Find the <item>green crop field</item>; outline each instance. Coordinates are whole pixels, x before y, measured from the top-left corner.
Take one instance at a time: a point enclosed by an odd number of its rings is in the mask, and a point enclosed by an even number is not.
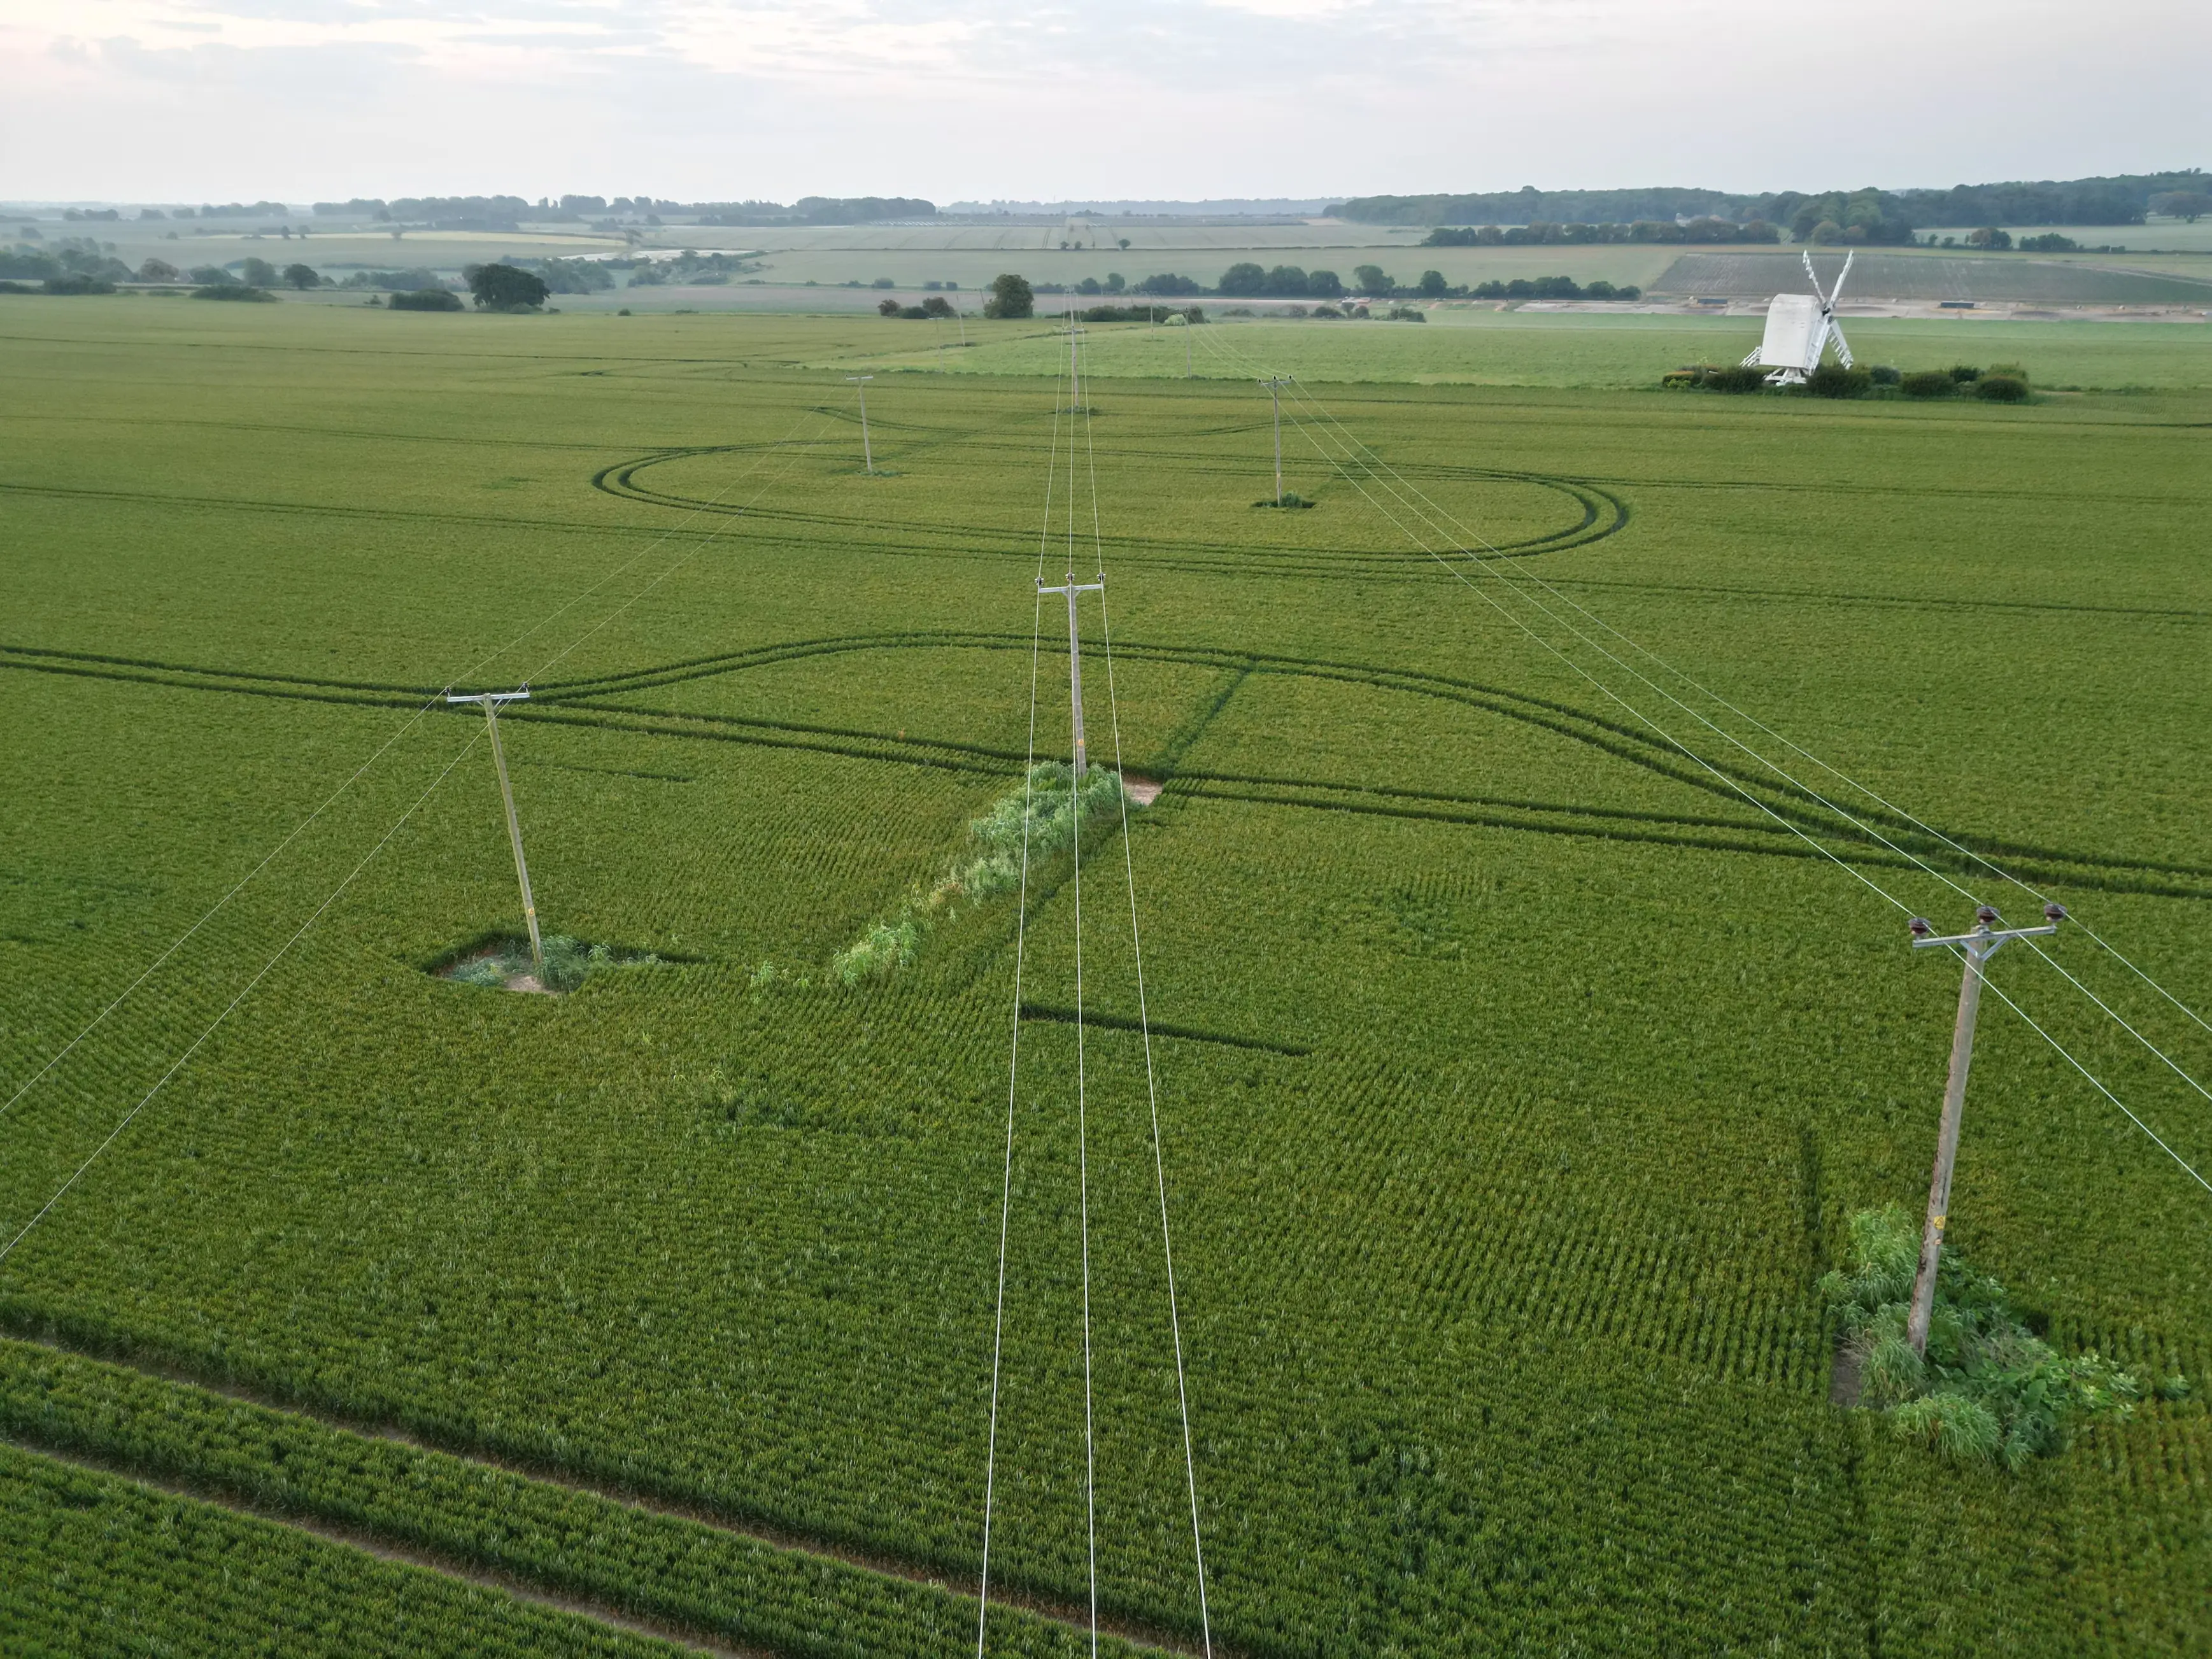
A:
[[[1231,319],[1187,339],[1178,324],[1097,325],[1088,372],[1103,378],[1251,380],[1259,366],[1322,381],[1653,390],[1667,370],[1688,362],[1735,363],[1760,342],[1762,318],[1513,310],[1449,302],[1429,310],[1425,325],[1376,321]],[[1859,362],[1892,363],[1906,370],[2011,362],[2027,365],[2038,385],[2060,388],[2212,390],[2212,331],[2182,325],[1846,319],[1844,323]],[[969,349],[951,325],[911,321],[879,332],[827,334],[818,367],[1001,374],[1049,373],[1065,350],[1048,326],[970,328]]]
[[[1905,854],[2028,916],[2031,902],[1885,809],[1863,828],[1844,792],[1656,659],[2051,894],[2193,1007],[2209,996],[2212,392],[2201,331],[2143,325],[1847,325],[1907,366],[2020,357],[2039,385],[2094,388],[2018,406],[1723,398],[1652,387],[1674,362],[1741,356],[1754,325],[1666,318],[1208,326],[1186,384],[1170,331],[1097,327],[1078,425],[1047,324],[975,325],[956,374],[927,374],[927,325],[860,317],[433,314],[114,298],[4,301],[8,621],[0,638],[0,1620],[24,1650],[933,1653],[975,1644],[1004,1179],[1011,1188],[988,1650],[1086,1652],[1085,1273],[1095,1382],[1097,1592],[1110,1654],[1201,1639],[1144,1040],[1149,1020],[1212,1639],[1224,1655],[2183,1655],[2212,1644],[2212,1108],[2023,948],[1991,969],[1948,1236],[2057,1346],[2195,1382],[2014,1472],[1946,1458],[1830,1400],[1838,1326],[1816,1289],[1863,1208],[1923,1202],[1959,979],[1954,962],[1907,949],[1907,911],[1963,928],[1973,902]],[[976,819],[1066,740],[1066,651],[1034,594],[1040,527],[1061,568],[1071,431],[1094,461],[1112,650],[1084,599],[1091,753],[1164,787],[1012,896],[951,907],[895,975],[848,987],[831,960],[961,863]],[[529,682],[500,726],[544,927],[629,958],[563,996],[513,995],[432,971],[521,926],[483,719],[439,694]],[[2074,927],[2045,948],[2199,1077],[2212,1040]],[[1267,371],[1304,377],[1285,409],[1284,479],[1313,509],[1273,512]],[[2029,1016],[2164,1139],[2169,1156],[2036,1034]]]
[[[2062,304],[2212,305],[2212,279],[2195,266],[2176,266],[2171,275],[2112,268],[2124,255],[2051,258],[2010,253],[1967,257],[1927,252],[1856,252],[1846,288],[1861,299],[2018,301]],[[1784,289],[1804,290],[1798,251],[1764,252],[1698,252],[1681,254],[1651,285],[1657,293],[1765,298]],[[1824,249],[1816,260],[1825,282],[1832,282],[1844,256]]]

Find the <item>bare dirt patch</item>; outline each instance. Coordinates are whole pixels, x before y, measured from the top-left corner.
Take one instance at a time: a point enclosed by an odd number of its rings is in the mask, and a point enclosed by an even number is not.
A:
[[[1135,774],[1125,772],[1122,776],[1123,787],[1130,800],[1138,806],[1148,806],[1157,799],[1164,787],[1163,782]]]

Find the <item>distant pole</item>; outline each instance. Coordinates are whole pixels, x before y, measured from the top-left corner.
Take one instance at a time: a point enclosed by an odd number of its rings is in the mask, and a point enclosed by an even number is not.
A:
[[[872,476],[873,471],[865,398],[865,385],[872,380],[872,375],[846,376],[847,382],[856,384],[859,387],[860,410],[863,428],[864,453],[864,471]]]
[[[1279,392],[1282,386],[1291,383],[1291,377],[1277,377],[1260,383],[1270,390],[1273,408],[1275,489],[1275,506],[1279,509],[1283,504],[1283,493],[1279,407]]]
[[[513,692],[447,695],[448,704],[479,702],[483,708],[508,828],[532,952],[533,970],[542,977],[544,971],[542,940],[529,878],[519,819],[496,723],[497,708],[503,703],[528,699],[530,693],[526,686]]]
[[[1916,917],[1910,921],[1913,948],[1956,948],[1965,962],[1923,1241],[1908,1319],[1907,1339],[1915,1352],[1924,1357],[1960,1135],[1964,1097],[1970,1067],[1984,963],[2007,942],[2015,938],[2055,933],[2066,911],[2055,903],[2045,906],[2046,925],[2036,927],[1992,930],[1998,914],[1988,905],[1978,908],[1976,928],[1963,935],[1936,937],[1925,919]]]

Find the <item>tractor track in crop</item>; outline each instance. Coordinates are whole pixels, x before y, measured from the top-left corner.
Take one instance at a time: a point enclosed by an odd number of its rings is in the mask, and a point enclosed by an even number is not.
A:
[[[2212,866],[1942,832],[1984,852],[1966,855],[1901,816],[1869,807],[1851,823],[1812,792],[1725,759],[1699,767],[1652,732],[1574,705],[1452,675],[1331,659],[1123,640],[1115,648],[1125,659],[1214,669],[1236,677],[1158,757],[1132,757],[1132,768],[1163,781],[1167,800],[1210,800],[1810,860],[1828,856],[1806,837],[1852,846],[1858,863],[1905,869],[1914,861],[1983,878],[2000,878],[1996,860],[2027,881],[2195,900],[2212,898]],[[1729,811],[1672,811],[1412,787],[1387,780],[1332,779],[1212,769],[1182,763],[1192,741],[1241,686],[1271,675],[1317,680],[1458,704],[1572,742],[1705,798]],[[507,720],[793,750],[988,776],[1017,773],[1024,754],[1012,746],[639,702],[640,694],[806,659],[901,650],[1030,651],[1030,636],[988,632],[914,630],[790,641],[588,678],[542,683]],[[151,660],[0,644],[0,669],[412,713],[442,688],[232,671]]]
[[[1255,554],[1360,561],[1387,565],[1426,564],[1438,556],[1471,558],[1527,557],[1589,545],[1617,533],[1630,523],[1631,511],[1622,497],[1599,485],[1549,473],[1458,467],[1450,469],[1450,482],[1531,485],[1562,494],[1575,504],[1574,522],[1537,536],[1478,546],[1447,547],[1431,553],[1411,550],[1255,548],[1249,544],[1108,534],[1102,544],[1141,556],[1170,550],[1235,557],[1235,568],[1249,571],[1255,567]],[[647,469],[672,461],[738,452],[739,446],[714,445],[659,450],[599,469],[592,477],[592,487],[619,498],[683,512],[743,514],[794,521],[866,526],[875,522],[865,516],[795,512],[768,513],[657,488],[638,478]],[[1186,450],[1111,450],[1114,459],[1160,464],[1243,480],[1249,477],[1249,467],[1194,459]],[[1007,539],[1011,533],[1001,527],[964,524],[907,525],[906,530],[973,541],[978,538]],[[1443,477],[1419,466],[1401,472],[1442,483]],[[1351,482],[1356,476],[1346,465],[1332,463],[1332,474]],[[1036,447],[968,443],[963,448],[1015,447],[1030,453]]]
[[[971,1576],[856,1543],[725,1511],[630,1482],[599,1480],[554,1462],[503,1455],[461,1438],[419,1435],[397,1422],[364,1419],[295,1395],[255,1389],[231,1376],[210,1375],[170,1357],[147,1357],[121,1340],[78,1341],[15,1317],[5,1323],[5,1340],[70,1359],[88,1360],[368,1442],[381,1442],[603,1502],[640,1515],[692,1524],[732,1537],[973,1601],[979,1586]],[[0,1433],[0,1444],[217,1507],[619,1627],[703,1651],[769,1659],[781,1649],[735,1642],[702,1625],[641,1615],[520,1572],[486,1567],[450,1550],[432,1548],[372,1524],[335,1520],[295,1505],[266,1501],[241,1471],[151,1468],[121,1449],[20,1425]],[[1018,1584],[1004,1585],[994,1576],[993,1601],[1078,1632],[1089,1631],[1088,1608]],[[1097,1629],[1141,1649],[1167,1654],[1195,1654],[1197,1647],[1179,1636],[1101,1612]]]
[[[164,1478],[140,1470],[124,1458],[53,1449],[24,1436],[0,1436],[1,1445],[86,1473],[123,1480],[149,1491],[212,1506],[246,1519],[279,1527],[388,1562],[417,1569],[626,1633],[672,1644],[690,1651],[717,1656],[717,1659],[777,1659],[775,1650],[737,1644],[678,1626],[642,1619],[595,1601],[549,1590],[518,1576],[477,1568],[447,1554],[405,1545],[371,1531],[254,1504],[207,1481]]]

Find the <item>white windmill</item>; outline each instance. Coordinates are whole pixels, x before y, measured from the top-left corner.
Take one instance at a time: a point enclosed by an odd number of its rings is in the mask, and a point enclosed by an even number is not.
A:
[[[1845,368],[1852,366],[1852,356],[1833,310],[1856,253],[1848,255],[1832,290],[1823,295],[1808,252],[1801,255],[1814,291],[1812,295],[1784,294],[1775,295],[1767,313],[1761,345],[1742,360],[1744,367],[1765,366],[1776,371],[1766,377],[1769,385],[1801,385],[1820,362],[1825,349],[1832,341],[1838,358]]]

